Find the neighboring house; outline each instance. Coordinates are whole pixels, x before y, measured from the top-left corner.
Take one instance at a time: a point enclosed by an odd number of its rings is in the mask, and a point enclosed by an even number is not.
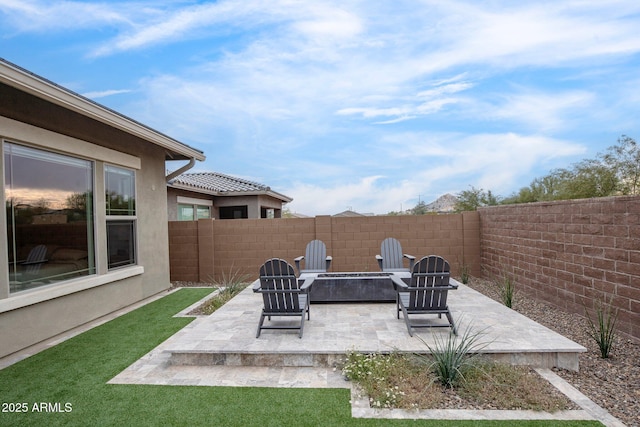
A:
[[[375,215],[371,213],[365,214],[359,213],[351,210],[347,210],[337,214],[332,215],[334,216],[332,217],[359,217],[372,216]]]
[[[165,176],[166,160],[190,161],[181,172],[206,158],[203,153],[0,58],[0,147],[2,151],[0,196],[6,207],[0,214],[0,357],[8,355],[164,291],[170,287],[166,193],[169,178]]]
[[[201,173],[184,173],[169,181],[167,193],[168,216],[170,221],[181,220],[195,220],[204,218],[227,219],[254,218],[281,218],[283,205],[292,201],[292,198],[274,191],[269,186],[215,172],[203,172]]]

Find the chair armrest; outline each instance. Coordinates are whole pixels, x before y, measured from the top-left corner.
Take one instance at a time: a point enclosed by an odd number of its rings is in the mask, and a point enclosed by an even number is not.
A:
[[[325,270],[327,270],[328,271],[330,267],[332,261],[332,257],[330,256],[326,256],[325,263]]]
[[[294,259],[295,264],[296,268],[297,272],[298,270],[298,274],[299,276],[301,272],[300,269],[300,262],[305,258],[304,254],[303,256],[300,256]]]
[[[312,277],[310,278],[303,279],[303,283],[301,287],[300,285],[300,291],[309,292],[312,285],[315,279],[315,278]]]
[[[419,291],[432,290],[437,291],[452,290],[456,290],[458,286],[450,285],[447,285],[443,286],[436,286],[422,287],[424,286],[416,287],[406,286],[406,288],[401,290],[404,291]]]
[[[415,263],[415,256],[407,254],[403,254],[403,256],[409,260],[409,270],[412,271]]]
[[[253,292],[258,292],[258,291],[260,288],[260,280],[258,277],[258,279],[254,281],[251,285]]]
[[[399,277],[392,274],[390,277],[392,281],[393,286],[396,291],[401,292],[408,290],[408,285]]]
[[[380,270],[383,271],[383,257],[379,254],[375,256],[379,266]]]

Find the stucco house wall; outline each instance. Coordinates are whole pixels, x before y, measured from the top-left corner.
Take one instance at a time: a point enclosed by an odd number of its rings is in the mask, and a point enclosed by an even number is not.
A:
[[[167,157],[185,160],[192,157],[203,161],[204,155],[200,152],[13,65],[0,60],[0,149],[7,143],[19,144],[38,149],[89,160],[94,164],[95,273],[26,290],[11,292],[9,282],[6,213],[3,209],[0,215],[0,358],[162,292],[170,288],[165,167]],[[104,164],[120,165],[135,171],[136,209],[136,264],[114,269],[107,269]],[[0,162],[0,178],[5,176],[4,162]],[[4,185],[0,185],[0,197],[5,202]]]

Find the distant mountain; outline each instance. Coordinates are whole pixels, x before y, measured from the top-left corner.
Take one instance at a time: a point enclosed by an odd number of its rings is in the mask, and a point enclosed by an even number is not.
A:
[[[426,205],[427,210],[433,212],[438,212],[442,213],[453,212],[455,209],[455,205],[459,199],[454,195],[447,193],[440,197],[434,201]]]

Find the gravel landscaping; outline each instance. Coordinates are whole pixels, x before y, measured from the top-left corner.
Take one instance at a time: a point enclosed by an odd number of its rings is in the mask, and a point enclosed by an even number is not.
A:
[[[513,307],[516,311],[557,332],[587,348],[589,352],[579,355],[580,372],[556,370],[556,373],[629,427],[640,427],[640,344],[620,335],[616,339],[610,358],[602,360],[597,344],[588,334],[587,319],[577,314],[570,314],[545,303],[538,302],[517,293],[517,287]],[[491,282],[473,279],[468,285],[474,289],[500,302],[496,288]]]

